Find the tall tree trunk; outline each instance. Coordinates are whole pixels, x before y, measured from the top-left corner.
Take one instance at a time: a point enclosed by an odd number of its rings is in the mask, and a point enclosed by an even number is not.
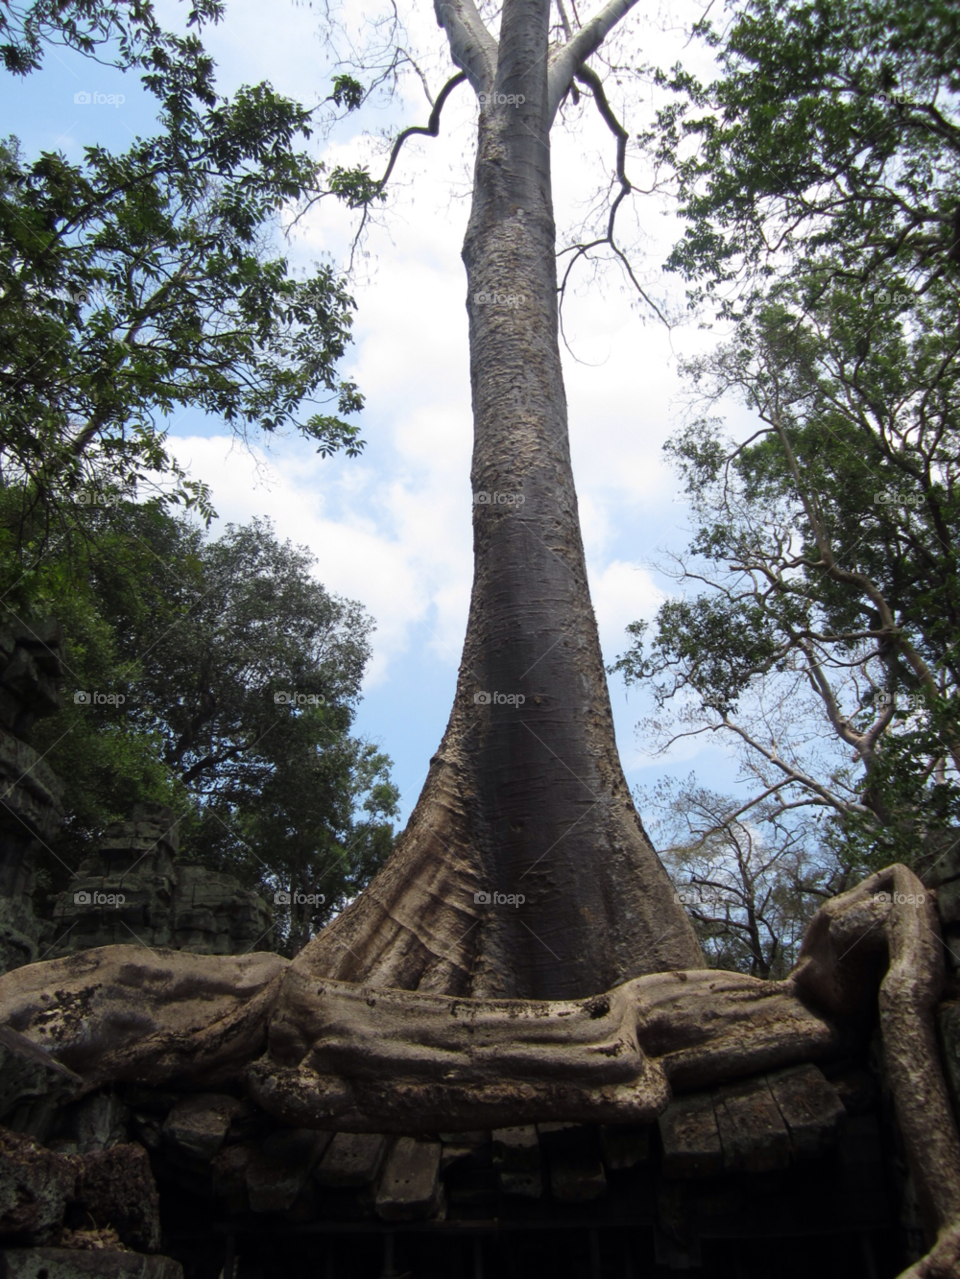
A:
[[[547,94],[548,0],[509,0],[504,9],[495,82],[481,109],[473,204],[465,241],[475,443],[472,468],[475,573],[466,639],[451,719],[413,815],[387,865],[356,902],[314,940],[300,958],[318,976],[459,995],[560,999],[595,994],[642,973],[703,965],[694,931],[635,813],[618,757],[606,682],[587,580],[571,466],[559,344]],[[495,894],[524,900],[498,903]]]

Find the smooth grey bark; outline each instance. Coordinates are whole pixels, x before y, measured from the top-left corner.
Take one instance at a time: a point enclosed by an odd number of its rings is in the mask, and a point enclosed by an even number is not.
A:
[[[560,355],[549,136],[559,59],[548,57],[549,0],[509,0],[504,7],[495,76],[489,82],[490,47],[472,34],[479,17],[468,0],[440,7],[456,60],[478,90],[481,104],[473,202],[462,255],[466,266],[475,442],[473,460],[475,578],[454,708],[415,812],[390,861],[356,902],[311,943],[304,955],[316,976],[457,995],[558,999],[588,996],[645,973],[703,965],[693,929],[638,820],[617,754],[609,698],[587,580],[571,465]],[[482,893],[524,898],[520,905],[475,900]]]

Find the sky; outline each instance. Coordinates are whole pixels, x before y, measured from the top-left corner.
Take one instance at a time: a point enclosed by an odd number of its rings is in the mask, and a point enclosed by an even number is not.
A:
[[[418,139],[404,147],[386,205],[362,244],[350,288],[357,302],[353,344],[342,367],[367,398],[359,420],[367,447],[360,458],[320,458],[297,436],[238,445],[222,422],[191,411],[170,423],[170,450],[191,474],[209,484],[218,518],[210,530],[268,515],[280,536],[314,552],[319,580],[332,592],[362,602],[377,624],[355,730],[390,754],[401,795],[401,823],[409,815],[445,726],[453,696],[471,585],[470,413],[465,276],[459,253],[466,224],[477,105],[465,84],[447,101],[438,140]],[[626,624],[652,615],[676,585],[655,566],[687,543],[689,520],[678,480],[662,456],[662,445],[690,412],[689,390],[678,369],[679,359],[709,349],[719,336],[689,319],[667,330],[616,271],[575,273],[564,307],[564,363],[572,449],[591,591],[607,663],[627,648]],[[264,80],[310,107],[327,96],[338,53],[376,33],[371,10],[352,1],[336,11],[333,29],[317,8],[284,1],[227,0],[225,20],[203,34],[223,93]],[[55,149],[75,161],[91,143],[121,148],[153,131],[154,101],[136,79],[62,49],[49,50],[42,70],[19,82],[4,76],[0,109],[28,155]],[[561,237],[591,212],[613,178],[614,140],[597,119],[574,109],[556,123],[552,139],[555,209]],[[718,789],[736,777],[734,759],[717,744],[687,742],[656,758],[636,724],[652,708],[649,695],[610,678],[618,746],[629,784],[650,786],[665,775],[691,772]],[[430,108],[417,77],[410,75],[394,96],[350,117],[310,144],[328,165],[370,162],[371,173],[381,172],[387,139],[409,123],[426,123]],[[640,5],[622,39],[623,64],[686,64],[706,74],[710,63],[688,34],[701,6],[693,0],[674,0],[660,8]],[[682,229],[666,197],[639,196],[622,225],[650,295],[682,314],[683,284],[661,267]],[[347,261],[356,217],[330,199],[321,202],[291,230],[283,249],[295,266]],[[454,71],[430,5],[403,2],[406,46],[435,94]],[[649,90],[632,80],[618,93],[631,134],[650,120]],[[729,427],[736,435],[748,429],[745,411],[729,405]],[[184,10],[174,0],[161,0],[160,15],[173,24]],[[630,173],[638,187],[651,177],[639,163]]]

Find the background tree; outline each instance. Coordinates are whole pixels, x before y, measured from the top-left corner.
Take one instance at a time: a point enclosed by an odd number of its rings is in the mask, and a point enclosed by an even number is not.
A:
[[[655,681],[662,735],[717,733],[734,743],[753,792],[727,802],[727,812],[778,824],[801,812],[824,815],[808,835],[807,856],[833,865],[838,882],[895,860],[929,867],[956,845],[960,772],[956,713],[958,636],[958,376],[957,273],[951,227],[960,196],[956,175],[958,119],[956,51],[946,46],[958,23],[953,9],[892,3],[872,5],[738,5],[720,59],[726,74],[706,91],[679,72],[672,81],[691,95],[665,113],[664,155],[677,165],[690,229],[671,259],[702,291],[723,292],[720,311],[735,320],[731,339],[686,369],[707,404],[733,394],[750,408],[757,427],[747,440],[729,440],[715,420],[698,415],[667,446],[687,482],[696,534],[675,575],[691,592],[662,606],[649,643],[641,623],[633,627],[634,643],[619,664],[629,678]],[[692,158],[678,151],[683,132],[701,143]],[[697,105],[716,108],[710,118],[691,115]]]
[[[390,759],[351,732],[369,649],[370,620],[359,605],[330,596],[312,574],[315,560],[306,550],[278,542],[268,522],[228,528],[218,540],[208,540],[194,525],[166,513],[161,504],[124,504],[111,516],[91,511],[103,526],[91,538],[79,589],[73,558],[63,598],[53,602],[65,633],[65,664],[70,678],[61,712],[38,724],[33,740],[66,785],[67,822],[42,879],[42,889],[61,887],[107,822],[126,818],[137,800],[161,800],[181,814],[181,856],[233,874],[272,898],[280,891],[324,900],[292,902],[290,912],[281,910],[280,942],[294,949],[356,893],[390,849],[397,793],[389,778]]]
[[[9,489],[0,546],[8,605],[23,607],[41,588],[46,547],[83,537],[90,524],[77,516],[77,508],[131,494],[162,477],[175,482],[163,489],[166,500],[191,504],[210,517],[209,494],[180,470],[165,448],[164,422],[175,409],[190,407],[218,415],[242,436],[251,428],[273,431],[295,426],[324,453],[359,450],[358,428],[344,420],[363,405],[358,389],[335,372],[349,339],[352,299],[327,266],[298,278],[270,242],[281,206],[315,188],[321,166],[296,146],[312,133],[311,113],[263,85],[242,88],[230,99],[217,97],[212,64],[196,36],[162,32],[149,5],[36,5],[5,13],[3,57],[9,70],[21,75],[39,64],[46,43],[57,39],[126,67],[137,67],[158,101],[159,133],[118,154],[90,146],[81,165],[50,152],[28,161],[12,138],[0,149],[0,480]],[[191,23],[219,16],[220,4],[204,3],[190,12]],[[24,540],[28,512],[31,542]]]
[[[742,803],[699,785],[693,773],[685,779],[669,778],[638,795],[661,857],[676,886],[677,896],[691,917],[709,965],[773,979],[784,978],[797,960],[808,921],[825,900],[849,888],[851,879],[824,845],[819,819],[783,805],[772,796]]]

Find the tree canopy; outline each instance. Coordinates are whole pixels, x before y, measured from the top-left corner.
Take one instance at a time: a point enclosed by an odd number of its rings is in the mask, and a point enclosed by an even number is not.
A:
[[[675,163],[688,228],[668,264],[691,280],[694,302],[711,293],[729,332],[710,354],[685,365],[698,409],[666,447],[685,481],[694,519],[694,538],[675,568],[684,591],[661,606],[650,636],[640,622],[619,665],[631,680],[651,680],[663,712],[656,725],[663,742],[677,733],[719,734],[734,744],[751,790],[713,810],[711,840],[729,840],[745,828],[766,857],[803,845],[823,882],[843,884],[851,873],[897,861],[929,866],[955,841],[960,819],[960,745],[956,725],[960,583],[957,255],[960,24],[953,6],[801,2],[778,6],[752,2],[735,6],[725,37],[706,28],[723,73],[706,89],[677,68],[670,83],[685,95],[662,114],[661,155]],[[752,424],[745,437],[731,438],[715,408],[732,397],[748,407]],[[696,782],[683,795],[694,805]]]
[[[64,8],[43,3],[4,16],[4,61],[11,72],[22,75],[40,64],[46,43],[54,39],[143,72],[144,82],[157,99],[159,132],[119,153],[91,145],[79,165],[54,152],[27,159],[14,138],[0,147],[0,477],[22,500],[6,502],[3,547],[20,600],[38,587],[34,576],[50,538],[84,533],[83,506],[106,504],[166,477],[165,499],[213,513],[207,488],[185,475],[165,448],[165,431],[172,414],[189,407],[215,415],[236,431],[297,429],[324,453],[360,450],[359,428],[346,420],[363,406],[358,388],[336,371],[350,338],[353,302],[342,281],[328,265],[298,277],[272,244],[279,211],[314,189],[322,166],[299,147],[315,126],[310,112],[261,83],[222,99],[215,90],[213,65],[196,36],[163,32],[150,5],[77,4]],[[206,3],[191,11],[191,23],[218,17],[220,6]],[[31,518],[32,546],[23,541],[25,512],[36,507],[45,519]]]

